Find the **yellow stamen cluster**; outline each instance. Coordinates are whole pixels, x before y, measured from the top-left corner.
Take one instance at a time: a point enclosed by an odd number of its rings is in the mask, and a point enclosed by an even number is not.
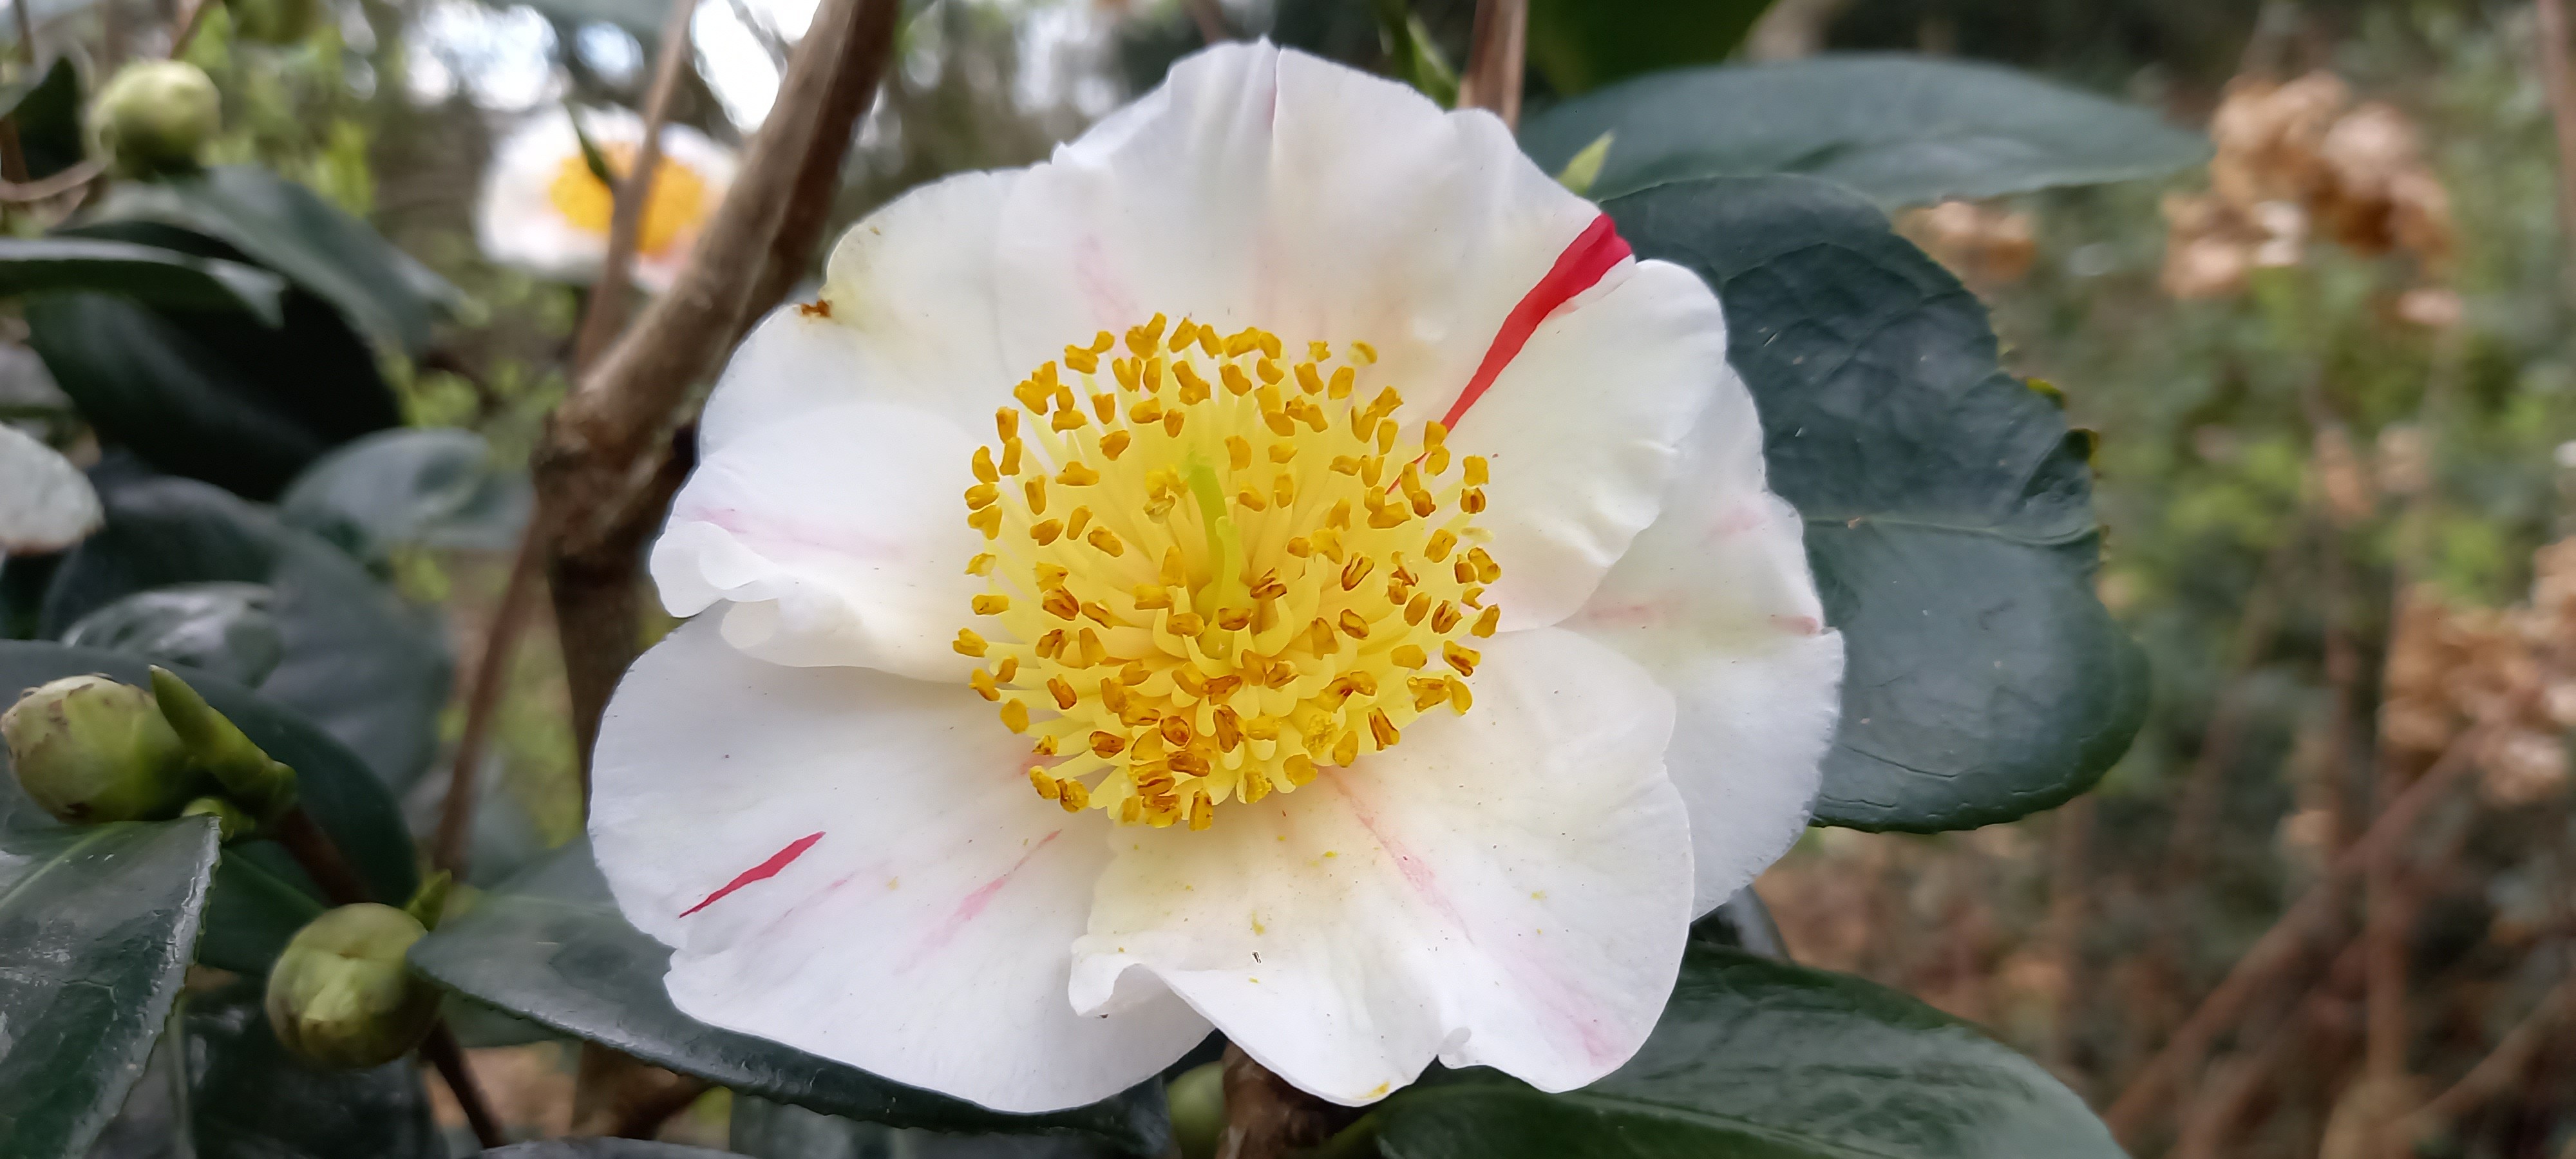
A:
[[[1159,315],[1118,339],[1107,331],[1035,370],[996,416],[998,444],[976,450],[966,520],[989,542],[968,568],[988,581],[954,647],[985,662],[969,680],[1011,729],[1034,738],[1030,784],[1071,813],[1097,807],[1123,823],[1209,827],[1216,804],[1294,791],[1326,768],[1393,747],[1415,718],[1438,707],[1465,713],[1479,653],[1470,640],[1493,634],[1501,612],[1484,594],[1500,573],[1472,516],[1484,509],[1487,463],[1472,455],[1454,460],[1440,423],[1401,424],[1402,399],[1391,386],[1368,394],[1359,383],[1377,358],[1368,345],[1311,343],[1293,360],[1275,335],[1255,328],[1231,334]]]
[[[649,256],[660,256],[710,209],[706,180],[687,165],[665,155],[657,165],[637,234],[637,252]],[[549,201],[565,219],[580,229],[605,237],[609,229],[615,195],[590,168],[586,158],[577,151],[561,161],[548,189]],[[632,144],[612,143],[599,146],[610,171],[622,181],[634,170],[638,147]]]

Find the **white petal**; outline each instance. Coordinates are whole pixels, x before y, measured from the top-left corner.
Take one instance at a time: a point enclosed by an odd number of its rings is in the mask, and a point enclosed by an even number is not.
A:
[[[1209,831],[1120,829],[1116,860],[1099,883],[1089,934],[1077,944],[1072,996],[1082,1010],[1109,1007],[1114,986],[1146,971],[1182,996],[1255,1058],[1302,1089],[1343,1104],[1367,1103],[1412,1080],[1428,1062],[1496,1066],[1547,1090],[1571,1089],[1605,1074],[1632,1055],[1660,1014],[1677,970],[1692,894],[1686,818],[1660,763],[1672,722],[1670,699],[1630,662],[1569,632],[1545,629],[1492,639],[1468,715],[1423,717],[1394,749],[1254,805],[1222,805]]]
[[[650,560],[650,571],[671,614],[688,617],[725,600],[724,636],[752,656],[789,665],[860,665],[923,679],[962,679],[971,662],[951,649],[956,631],[972,617],[968,602],[980,586],[964,569],[982,541],[964,522],[963,489],[974,482],[968,464],[974,442],[961,430],[927,411],[879,403],[854,403],[811,412],[793,424],[771,425],[715,445],[677,496]]]
[[[1714,908],[1786,851],[1806,825],[1838,713],[1844,641],[1827,628],[1802,545],[1802,523],[1793,508],[1765,489],[1761,428],[1749,395],[1730,372],[1695,434],[1659,520],[1640,535],[1584,608],[1563,624],[1634,657],[1674,693],[1679,712],[1668,765],[1690,809],[1698,882],[1696,911]]]
[[[1446,113],[1409,87],[1263,42],[1210,48],[1175,65],[1166,83],[1026,174],[1001,219],[1003,291],[1014,377],[1102,328],[1117,332],[1160,311],[1232,329],[1259,324],[1291,342],[1367,340],[1379,351],[1382,377],[1431,414],[1468,379],[1509,311],[1599,212],[1555,183],[1522,154],[1500,122],[1482,111]]]
[[[1008,388],[1035,365],[1005,365],[999,341],[990,247],[1004,199],[1017,174],[969,172],[914,189],[852,227],[833,248],[819,308],[793,303],[774,312],[737,351],[703,412],[700,438],[704,449],[765,425],[792,422],[813,409],[860,401],[892,401],[936,411],[969,432],[988,431],[995,408],[1011,404]]]
[[[1719,302],[1695,274],[1666,262],[1626,263],[1599,287],[1569,302],[1535,330],[1522,351],[1460,419],[1451,442],[1460,453],[1491,457],[1490,507],[1480,522],[1495,534],[1490,551],[1504,571],[1493,592],[1507,630],[1557,623],[1583,604],[1635,537],[1656,519],[1690,433],[1721,381],[1731,379]]]
[[[0,557],[10,553],[32,554],[58,551],[79,541],[100,526],[104,518],[101,502],[88,478],[62,455],[40,441],[12,426],[0,423]]]
[[[1082,932],[1091,886],[1108,859],[1098,815],[1071,816],[1032,793],[1022,770],[1027,750],[969,690],[852,669],[792,669],[745,658],[719,641],[711,625],[688,623],[626,676],[601,725],[590,827],[600,863],[627,918],[676,950],[666,984],[680,1010],[709,1023],[762,1036],[896,1080],[1010,1111],[1046,1111],[1103,1099],[1154,1074],[1202,1038],[1208,1026],[1168,993],[1138,992],[1114,1018],[1076,1016],[1065,1000],[1071,941]],[[706,903],[732,881],[819,833],[782,867]]]

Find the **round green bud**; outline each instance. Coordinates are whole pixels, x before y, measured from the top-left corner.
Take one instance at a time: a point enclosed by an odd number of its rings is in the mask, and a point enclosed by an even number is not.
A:
[[[62,678],[27,692],[0,717],[0,733],[21,786],[29,797],[60,820],[81,824],[169,818],[190,796],[184,748],[146,691],[93,675]]]
[[[213,83],[199,67],[179,61],[154,60],[131,63],[116,74],[97,96],[90,110],[89,125],[103,152],[113,159],[120,173],[136,176],[195,167],[199,153],[220,129],[220,96]]]
[[[1224,1103],[1223,1063],[1213,1062],[1188,1070],[1167,1083],[1167,1099],[1174,1142],[1185,1159],[1212,1159],[1217,1153],[1226,1120]]]
[[[439,991],[410,972],[404,955],[426,932],[422,924],[400,909],[372,902],[338,907],[316,919],[293,937],[270,972],[265,1008],[276,1037],[292,1054],[325,1066],[355,1068],[375,1066],[403,1056],[425,1037],[439,1013]]]
[[[231,16],[235,34],[241,39],[271,45],[289,45],[299,43],[312,33],[322,10],[319,0],[223,0]]]

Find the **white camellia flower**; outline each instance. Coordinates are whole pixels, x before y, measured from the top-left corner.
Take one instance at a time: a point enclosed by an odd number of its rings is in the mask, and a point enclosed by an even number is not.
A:
[[[487,172],[477,211],[477,238],[487,258],[552,279],[585,282],[596,278],[605,260],[614,195],[589,166],[569,112],[556,108],[529,118],[498,147]],[[668,289],[734,178],[738,165],[733,153],[686,126],[665,126],[661,141],[662,158],[638,229],[634,282],[656,293]],[[645,131],[641,119],[625,109],[582,110],[580,128],[620,178],[631,171]]]
[[[1551,1091],[1591,1082],[1633,1055],[1665,1006],[1691,921],[1746,884],[1802,830],[1836,713],[1842,642],[1822,625],[1795,512],[1767,491],[1754,405],[1728,367],[1720,304],[1690,271],[1633,257],[1607,218],[1534,167],[1490,114],[1445,113],[1407,88],[1267,44],[1231,45],[1183,61],[1166,84],[1032,169],[961,176],[915,191],[851,229],[834,250],[821,298],[773,314],[738,351],[703,412],[700,467],[676,500],[650,569],[681,628],[634,666],[609,708],[596,749],[595,852],[626,916],[675,950],[666,987],[687,1014],[1006,1111],[1039,1111],[1095,1101],[1154,1075],[1216,1028],[1265,1066],[1321,1098],[1363,1105],[1442,1063],[1492,1065]]]

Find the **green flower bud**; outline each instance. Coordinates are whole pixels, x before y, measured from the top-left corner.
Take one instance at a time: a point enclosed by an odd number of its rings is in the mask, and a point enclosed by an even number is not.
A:
[[[379,1065],[405,1055],[425,1037],[439,1013],[439,990],[410,972],[404,955],[427,931],[403,910],[372,902],[338,907],[317,918],[292,938],[270,973],[265,1009],[276,1036],[294,1055],[325,1066],[359,1068]]]
[[[218,797],[198,797],[181,809],[181,816],[212,816],[218,820],[220,844],[229,844],[248,836],[257,829],[257,822],[248,814],[232,803]]]
[[[220,95],[210,79],[196,66],[178,61],[156,60],[129,63],[98,94],[90,110],[89,125],[101,148],[124,175],[140,176],[195,167],[199,153],[220,129]]]
[[[232,799],[262,824],[273,821],[295,802],[296,779],[293,769],[271,758],[227,718],[210,706],[195,690],[166,668],[151,667],[152,690],[165,720],[184,745],[191,762],[214,777]]]
[[[318,0],[223,0],[232,20],[234,33],[243,40],[272,45],[292,45],[303,41],[315,29],[321,9]]]
[[[1223,1064],[1212,1062],[1192,1069],[1172,1079],[1167,1085],[1167,1099],[1174,1142],[1185,1159],[1212,1159],[1217,1153],[1226,1118],[1224,1105]]]
[[[0,717],[0,726],[15,773],[28,796],[57,818],[74,824],[169,818],[190,797],[183,746],[144,690],[93,675],[62,678],[30,691]]]

